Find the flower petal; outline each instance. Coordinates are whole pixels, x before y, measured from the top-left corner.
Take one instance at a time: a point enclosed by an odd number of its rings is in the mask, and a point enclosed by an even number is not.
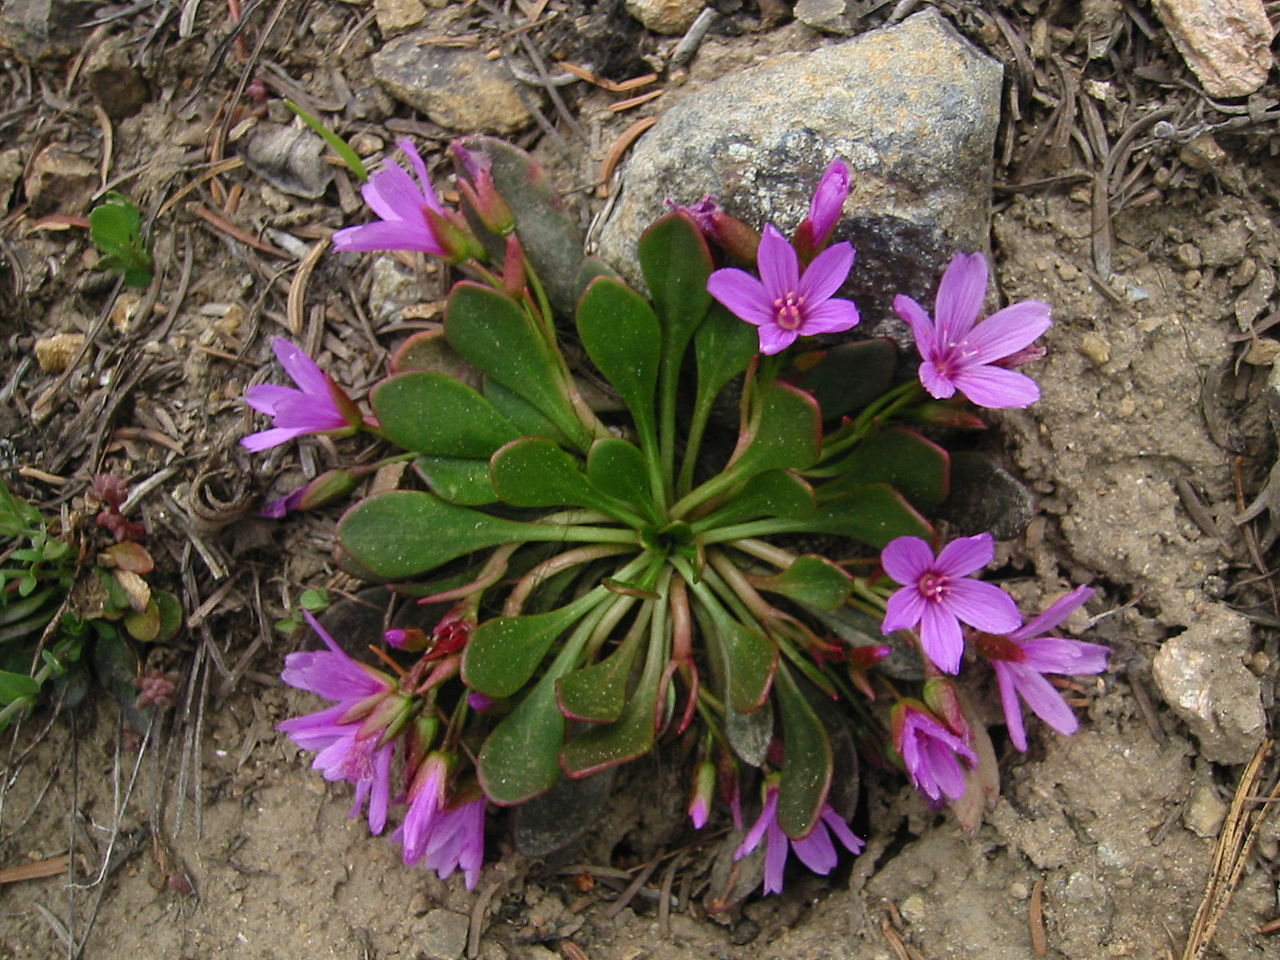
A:
[[[1052,673],[1073,676],[1101,673],[1106,670],[1111,649],[1106,646],[1063,638],[1043,637],[1025,641],[1019,644],[1025,655],[1024,664],[1042,673]]]
[[[425,221],[418,223],[396,220],[383,220],[335,231],[332,238],[335,249],[341,251],[366,251],[399,250],[420,251],[443,257],[446,253]]]
[[[757,252],[757,266],[763,283],[765,294],[770,303],[775,299],[798,291],[800,280],[798,258],[792,246],[771,223],[765,226]]]
[[[950,591],[942,602],[953,616],[978,629],[995,634],[1004,634],[1017,627],[1021,618],[1014,600],[997,585],[967,578],[951,581]]]
[[[392,163],[387,163],[362,186],[361,191],[367,204],[382,220],[420,222],[424,220],[422,211],[424,196],[410,174],[401,167]]]
[[[918,375],[922,384],[930,395],[936,399],[948,399],[956,393],[956,387],[949,377],[945,376],[932,361],[926,360],[918,367]]]
[[[798,330],[785,330],[774,324],[770,323],[758,327],[760,352],[766,355],[774,355],[789,347],[798,337]]]
[[[994,559],[994,538],[992,534],[984,532],[973,536],[957,538],[948,543],[939,553],[933,569],[942,575],[955,578],[968,576],[988,565]]]
[[[810,336],[819,334],[844,332],[856,326],[860,320],[858,309],[853,301],[842,299],[828,299],[814,307],[805,306],[803,324],[798,331],[801,335]]]
[[[1029,345],[1051,326],[1048,304],[1037,301],[1023,301],[1008,306],[987,318],[973,328],[965,339],[965,346],[979,363],[991,363],[1016,353]]]
[[[979,406],[991,409],[1024,408],[1040,399],[1040,390],[1035,381],[1025,375],[1000,367],[985,365],[979,365],[959,370],[953,378],[954,384],[971,401]]]
[[[926,602],[916,585],[910,585],[902,588],[891,595],[886,604],[886,613],[881,628],[885,634],[904,629],[909,629],[919,623],[924,614]]]
[[[800,279],[797,290],[810,304],[816,304],[831,298],[847,278],[854,260],[854,250],[851,243],[843,242],[834,245],[820,253],[809,265]]]
[[[717,300],[742,320],[757,326],[776,323],[775,313],[760,281],[745,271],[734,268],[726,268],[712,272],[707,282],[707,290]]]
[[[242,447],[252,452],[259,452],[280,445],[300,436],[307,434],[309,430],[296,428],[274,428],[244,436],[240,442]]]
[[[902,536],[890,541],[881,551],[881,563],[886,573],[897,582],[904,585],[914,585],[922,575],[934,568],[935,557],[928,544],[922,538],[911,536]]]
[[[950,603],[926,602],[919,631],[921,645],[926,654],[938,669],[950,674],[958,673],[964,649],[963,636],[956,615],[950,610]]]
[[[775,820],[770,817],[765,858],[764,881],[763,888],[765,893],[780,893],[783,888],[783,875],[789,843],[788,839]]]
[[[937,326],[937,339],[943,343],[958,343],[965,338],[979,316],[986,293],[988,270],[985,256],[979,252],[969,255],[958,253],[950,261],[941,280],[936,298],[934,314]]]
[[[820,815],[822,821],[826,824],[845,847],[852,853],[856,855],[861,853],[865,846],[864,842],[854,834],[845,821],[830,805],[824,805]]]
[[[1008,668],[1012,665],[1006,661],[991,661],[995,672],[1008,733],[1010,740],[1019,751],[1026,752],[1027,746],[1024,722],[1021,713],[1021,706],[1016,693],[1012,673]]]
[[[829,874],[838,862],[838,855],[825,824],[819,821],[806,838],[791,841],[792,849],[799,859],[813,872],[822,875]]]
[[[245,402],[252,408],[267,415],[274,415],[277,406],[300,393],[297,389],[275,384],[261,384],[249,388],[244,395]]]
[[[937,338],[933,322],[925,310],[911,297],[899,294],[894,298],[893,307],[898,316],[911,328],[918,350],[922,356],[927,356],[933,349]]]
[[[1072,735],[1078,728],[1078,720],[1059,692],[1041,673],[1023,664],[1008,663],[1006,667],[1012,678],[1018,692],[1033,712],[1057,731],[1065,735]]]
[[[433,188],[428,170],[418,150],[412,141],[406,137],[396,141],[396,146],[405,156],[416,173],[421,190],[421,200],[425,200],[426,205],[437,212],[443,212],[443,207]]]
[[[327,378],[313,359],[297,345],[285,338],[275,338],[272,345],[274,352],[282,367],[304,393],[316,396],[329,397],[330,393]]]
[[[1094,596],[1096,592],[1092,587],[1080,586],[1053,603],[1040,614],[1009,635],[1009,639],[1018,641],[1036,637],[1058,626],[1073,612]]]

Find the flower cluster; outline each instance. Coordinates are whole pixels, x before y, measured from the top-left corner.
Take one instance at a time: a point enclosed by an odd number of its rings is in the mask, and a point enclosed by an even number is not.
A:
[[[920,364],[901,376],[894,346],[858,337],[859,308],[840,294],[856,258],[840,227],[852,171],[838,159],[822,175],[806,215],[789,237],[772,222],[759,230],[730,215],[711,197],[673,209],[640,238],[639,258],[651,301],[572,248],[550,250],[548,236],[577,236],[536,163],[516,149],[482,137],[452,145],[461,209],[446,208],[413,144],[397,143],[410,168],[386,162],[362,188],[378,220],[335,233],[338,251],[414,250],[450,261],[466,277],[451,291],[442,334],[417,334],[394,355],[390,374],[357,403],[292,342],[277,339],[274,353],[297,387],[255,385],[245,400],[274,423],[241,441],[256,452],[307,434],[365,434],[400,449],[379,461],[331,468],[266,508],[269,516],[317,507],[356,490],[364,476],[386,465],[413,463],[402,488],[369,493],[338,521],[338,559],[352,574],[405,585],[398,593],[448,607],[432,630],[389,629],[378,652],[394,673],[357,663],[308,615],[326,649],[289,654],[282,679],[333,704],[280,725],[328,779],[349,781],[374,833],[383,833],[399,804],[404,813],[391,833],[405,860],[475,885],[483,863],[486,808],[516,805],[674,742],[692,759],[687,811],[694,828],[731,817],[735,859],[763,850],[763,892],[781,892],[789,854],[820,875],[864,847],[830,785],[840,775],[826,700],[857,703],[863,755],[890,755],[930,805],[955,802],[982,762],[977,721],[955,676],[975,664],[993,677],[1012,746],[1028,749],[1023,704],[1058,732],[1073,733],[1078,720],[1049,677],[1098,674],[1107,668],[1106,647],[1050,634],[1094,594],[1080,586],[1028,621],[1001,586],[979,579],[997,552],[990,532],[945,541],[927,518],[949,496],[950,454],[914,427],[981,427],[978,408],[1026,407],[1040,395],[1034,380],[1013,369],[1043,354],[1034,343],[1051,325],[1047,304],[1017,302],[979,320],[989,290],[985,256],[957,253],[940,279],[932,318],[913,298],[899,294],[893,307],[914,333]],[[436,336],[484,379],[479,390],[424,363]],[[863,544],[857,564],[801,551],[803,543],[838,537]],[[919,657],[923,683],[886,679],[880,664],[899,655]],[[597,411],[579,385],[585,368],[621,401]],[[845,617],[874,617],[882,637],[847,633]],[[759,788],[760,812],[745,830],[741,801]],[[558,336],[572,324],[576,350],[561,350]],[[712,417],[716,403],[738,405],[737,417]]]

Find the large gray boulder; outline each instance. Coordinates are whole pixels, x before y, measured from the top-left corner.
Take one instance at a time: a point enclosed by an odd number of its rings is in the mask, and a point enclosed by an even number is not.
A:
[[[852,166],[852,188],[835,239],[853,241],[859,254],[845,293],[856,299],[867,322],[886,314],[895,292],[930,298],[941,268],[955,251],[986,249],[994,141],[999,116],[1002,76],[1000,64],[973,48],[937,12],[925,11],[896,24],[811,53],[786,55],[721,79],[668,110],[640,142],[624,168],[622,194],[600,236],[600,253],[622,269],[635,262],[635,241],[641,230],[665,211],[664,199],[690,204],[710,192],[733,214],[753,225],[771,221],[788,235],[805,215],[812,191],[827,164],[838,155]]]

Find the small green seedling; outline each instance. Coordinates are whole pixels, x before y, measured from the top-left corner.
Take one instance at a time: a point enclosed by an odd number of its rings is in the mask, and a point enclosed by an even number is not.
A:
[[[149,285],[153,276],[154,264],[150,248],[142,236],[140,211],[136,205],[119,193],[110,192],[102,202],[92,210],[89,217],[90,227],[90,239],[103,255],[100,267],[122,273],[126,284],[133,287],[143,288]]]
[[[289,616],[277,621],[274,626],[277,631],[285,636],[292,636],[296,630],[301,628],[304,622],[303,615],[304,610],[313,614],[318,614],[329,606],[331,601],[326,590],[317,589],[308,589],[303,591],[299,599],[297,608],[291,611]]]

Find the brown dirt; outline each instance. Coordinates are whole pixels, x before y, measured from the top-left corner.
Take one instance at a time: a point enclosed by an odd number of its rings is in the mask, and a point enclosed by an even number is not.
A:
[[[831,878],[796,876],[786,893],[710,919],[692,896],[713,852],[693,849],[669,873],[677,904],[664,926],[656,909],[667,860],[628,908],[607,914],[629,871],[693,838],[676,827],[684,791],[661,758],[625,775],[609,814],[574,851],[547,864],[518,856],[498,819],[478,894],[399,864],[395,847],[345,817],[350,790],[322,782],[274,724],[313,704],[274,679],[291,644],[270,628],[304,586],[355,587],[328,562],[332,514],[268,524],[248,513],[268,488],[277,495],[335,460],[327,442],[248,459],[235,444],[251,423],[238,398],[263,368],[269,339],[292,326],[285,304],[294,262],[258,252],[199,219],[190,204],[225,209],[226,190],[245,189],[229,220],[276,246],[282,229],[307,245],[352,218],[358,199],[346,174],[317,202],[287,196],[240,168],[203,183],[155,220],[158,296],[130,315],[118,307],[81,230],[32,229],[45,213],[83,214],[105,146],[83,68],[2,63],[0,130],[28,174],[46,145],[63,144],[96,172],[56,181],[41,194],[18,183],[0,225],[0,330],[7,343],[0,383],[10,384],[0,468],[32,467],[66,478],[65,485],[15,477],[21,491],[49,508],[73,507],[92,473],[111,468],[138,483],[162,475],[140,506],[158,556],[193,621],[173,649],[184,671],[181,705],[143,740],[104,698],[55,718],[38,713],[10,737],[0,803],[0,868],[72,853],[70,874],[0,886],[0,960],[82,954],[91,957],[458,957],[475,918],[470,954],[489,960],[712,958],[801,960],[1028,957],[1041,930],[1051,958],[1180,957],[1212,867],[1218,819],[1235,791],[1241,768],[1212,764],[1151,685],[1150,662],[1163,641],[1230,605],[1260,614],[1247,661],[1269,692],[1276,682],[1276,609],[1257,553],[1231,518],[1262,484],[1275,453],[1262,402],[1269,361],[1241,357],[1276,315],[1273,295],[1242,326],[1234,306],[1279,252],[1274,122],[1251,126],[1199,95],[1168,40],[1140,29],[1154,17],[1145,4],[1092,4],[1084,26],[1054,3],[988,4],[1027,43],[1039,36],[1046,54],[1021,66],[991,13],[938,5],[1008,65],[1011,94],[1001,140],[993,247],[1002,294],[1055,305],[1039,405],[1005,417],[990,444],[1032,486],[1042,511],[1024,537],[1001,547],[1013,583],[1031,603],[1080,581],[1101,585],[1113,611],[1096,629],[1116,650],[1113,672],[1083,688],[1082,733],[1068,740],[1036,730],[1031,755],[1002,754],[1002,796],[972,837],[895,782],[870,777],[859,820],[869,851]],[[206,2],[188,40],[151,8],[131,12],[98,31],[125,42],[151,89],[140,114],[114,123],[109,178],[151,212],[204,172],[220,108],[249,70],[230,44],[225,7]],[[371,79],[368,56],[381,42],[366,5],[312,2],[250,5],[244,40],[321,102],[348,100],[344,133],[393,139],[392,127],[443,144],[450,134],[392,104]],[[438,269],[325,256],[312,276],[297,336],[357,390],[376,381],[386,348],[435,319],[448,280]],[[601,203],[586,190],[611,139],[636,117],[663,109],[663,99],[617,116],[604,108],[619,97],[579,86],[564,93],[589,138],[567,151],[535,133],[528,138],[587,218]],[[1263,830],[1207,956],[1234,960],[1277,955],[1277,939],[1254,931],[1275,916],[1280,829]],[[1138,138],[1108,191],[1111,279],[1101,280],[1092,176],[1101,175],[1084,116],[1092,109],[1115,144],[1139,105],[1168,104],[1176,131],[1214,135],[1217,141]],[[798,23],[762,29],[754,3],[727,17],[738,33],[710,38],[690,69],[663,79],[676,93],[774,51],[830,42]],[[35,339],[68,330],[88,334],[94,346],[65,382],[28,363]],[[491,42],[500,30],[481,5],[430,10],[430,27]],[[1054,61],[1102,86],[1067,101]],[[531,30],[532,42],[576,57],[572,36]],[[1178,493],[1180,481],[1204,502],[1211,529],[1196,523]],[[1083,50],[1111,29],[1111,55],[1085,63]],[[1254,104],[1266,111],[1280,93],[1273,82]],[[380,315],[373,300],[415,307]],[[641,34],[643,54],[671,45]],[[632,45],[617,69],[636,71]]]

